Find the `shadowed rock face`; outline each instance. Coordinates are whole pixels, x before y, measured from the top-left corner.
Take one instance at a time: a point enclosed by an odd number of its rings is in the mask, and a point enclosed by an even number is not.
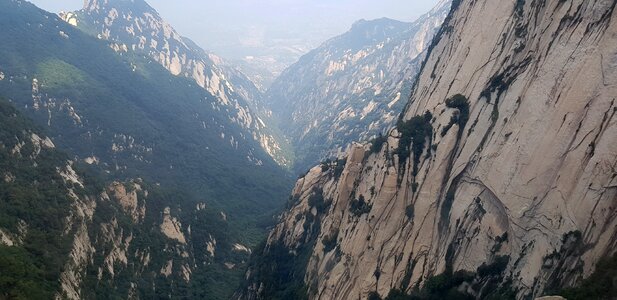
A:
[[[304,171],[320,160],[345,152],[350,142],[367,140],[391,128],[409,98],[412,85],[431,40],[449,11],[450,1],[443,0],[431,11],[412,23],[401,22],[384,18],[370,21],[362,20],[355,23],[349,31],[328,41],[304,56],[296,63],[288,68],[275,82],[266,94],[265,101],[279,120],[283,132],[291,141],[296,151],[296,170]]]
[[[72,13],[61,14],[64,20],[102,39],[110,41],[112,49],[122,54],[130,50],[147,55],[162,65],[174,75],[193,79],[197,84],[219,99],[222,109],[230,111],[230,119],[249,131],[256,141],[281,165],[289,165],[290,161],[283,149],[285,147],[270,127],[268,114],[262,104],[261,93],[250,79],[215,54],[205,51],[188,38],[182,36],[158,14],[158,12],[142,0],[131,1],[125,0],[86,0],[82,10]]]
[[[265,252],[276,244],[282,244],[291,252],[314,241],[304,278],[311,299],[359,299],[376,290],[384,298],[393,287],[410,292],[415,285],[423,286],[428,278],[445,272],[463,270],[475,272],[498,261],[507,262],[496,276],[475,277],[480,287],[467,291],[479,296],[490,292],[484,289],[489,277],[511,285],[519,299],[540,296],[546,291],[575,284],[592,272],[600,258],[614,253],[617,240],[617,105],[614,98],[617,93],[617,21],[614,1],[513,1],[458,1],[432,46],[403,115],[403,121],[431,112],[432,136],[424,141],[405,139],[398,130],[392,130],[380,151],[371,154],[369,145],[354,145],[348,153],[344,169],[338,177],[334,168],[316,167],[297,183],[293,193],[296,202],[282,217],[270,235]],[[421,142],[423,154],[402,161],[399,141]],[[332,202],[319,213],[309,200],[316,192]],[[260,281],[255,281],[247,293],[247,298],[260,298]],[[462,95],[459,105],[445,101],[458,94]],[[356,210],[359,197],[367,209]]]

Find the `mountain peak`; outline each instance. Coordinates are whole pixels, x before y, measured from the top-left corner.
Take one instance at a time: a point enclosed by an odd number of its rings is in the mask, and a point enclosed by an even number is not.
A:
[[[355,51],[367,46],[372,45],[379,41],[383,41],[389,38],[396,36],[408,30],[412,24],[387,18],[381,18],[379,19],[369,20],[363,19],[356,21],[352,26],[350,30],[343,34],[334,38],[327,43],[333,42],[338,45],[342,46],[346,46]]]
[[[101,9],[107,9],[114,8],[118,10],[124,11],[141,12],[156,12],[146,1],[142,0],[84,0],[83,10],[88,11],[98,11]]]
[[[381,18],[371,20],[361,19],[357,21],[352,24],[351,30],[360,30],[368,28],[381,27],[396,26],[400,26],[402,25],[407,26],[410,24],[408,23],[392,19],[385,17]]]

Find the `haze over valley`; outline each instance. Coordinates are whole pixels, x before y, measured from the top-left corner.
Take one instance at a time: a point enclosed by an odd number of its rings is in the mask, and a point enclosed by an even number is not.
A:
[[[171,1],[163,0],[148,1],[159,13],[183,35],[189,37],[206,50],[210,50],[228,60],[233,62],[262,88],[266,89],[283,70],[298,60],[300,56],[317,47],[326,40],[342,33],[349,29],[353,23],[361,19],[375,19],[385,17],[408,22],[413,21],[433,7],[438,0],[407,1],[401,0],[388,0],[379,2],[363,0],[359,1],[343,0],[330,1],[282,0],[249,1],[243,0],[217,1],[205,2],[194,0]],[[83,0],[64,0],[60,1],[34,0],[32,2],[51,12],[69,11],[81,9]]]

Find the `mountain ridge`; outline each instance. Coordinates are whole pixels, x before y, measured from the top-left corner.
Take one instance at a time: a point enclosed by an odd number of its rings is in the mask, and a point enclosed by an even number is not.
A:
[[[276,129],[272,126],[261,100],[261,92],[249,78],[218,56],[203,49],[191,40],[181,35],[160,16],[158,12],[145,1],[106,0],[104,1],[90,1],[85,4],[83,9],[75,12],[60,14],[64,20],[101,39],[109,41],[113,49],[120,54],[129,50],[145,54],[165,67],[173,75],[189,78],[219,99],[222,105],[238,111],[232,120],[252,132],[253,138],[282,166],[291,165],[291,158],[284,140],[280,138]]]
[[[345,151],[353,140],[370,140],[392,127],[410,94],[410,89],[431,38],[437,31],[449,8],[449,1],[443,1],[437,6],[414,22],[408,23],[385,18],[357,23],[347,32],[329,40],[300,58],[298,62],[284,71],[267,92],[264,100],[267,106],[272,108],[273,113],[286,137],[291,141],[296,153],[295,171],[302,172],[315,163],[325,159],[335,157]]]

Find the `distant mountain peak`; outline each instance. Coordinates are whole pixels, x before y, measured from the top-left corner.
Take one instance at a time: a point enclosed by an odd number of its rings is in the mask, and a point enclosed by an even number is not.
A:
[[[146,1],[142,0],[84,0],[83,11],[98,11],[103,8],[114,8],[121,11],[128,10],[134,12],[138,12],[145,13],[143,12],[157,13]]]
[[[404,33],[410,29],[414,24],[387,18],[381,18],[372,20],[360,19],[354,23],[349,31],[324,43],[343,48],[347,47],[353,51],[357,51],[365,47],[367,47],[394,37]]]
[[[370,19],[368,20],[363,18],[353,23],[352,28],[360,26],[371,25],[378,25],[399,24],[408,24],[405,22],[385,17],[381,17],[383,18]]]
[[[291,66],[275,81],[266,94],[266,98],[275,115],[282,119],[286,127],[282,129],[296,147],[296,170],[300,171],[321,160],[339,155],[352,141],[372,139],[396,123],[397,117],[411,93],[410,85],[417,74],[429,43],[445,18],[445,14],[426,14],[413,23],[384,18],[370,20],[362,19],[354,23],[350,30],[325,42],[321,46],[302,57],[299,61]]]
[[[159,13],[144,0],[86,0],[82,10],[73,15],[64,14],[64,20],[73,24],[77,24],[99,38],[109,41],[114,50],[121,53],[132,51],[146,55],[166,68],[172,75],[186,77],[192,80],[219,100],[219,104],[231,111],[230,117],[232,121],[250,132],[249,136],[261,143],[264,150],[282,165],[289,164],[289,160],[280,149],[284,148],[266,123],[261,122],[267,117],[259,116],[261,94],[253,82],[245,75],[216,55],[203,49],[193,41],[177,32],[173,26],[164,20]]]
[[[369,20],[365,19],[361,19],[357,21],[352,24],[351,31],[362,30],[376,28],[380,27],[405,26],[409,26],[410,23],[404,22],[384,17],[376,19]]]

